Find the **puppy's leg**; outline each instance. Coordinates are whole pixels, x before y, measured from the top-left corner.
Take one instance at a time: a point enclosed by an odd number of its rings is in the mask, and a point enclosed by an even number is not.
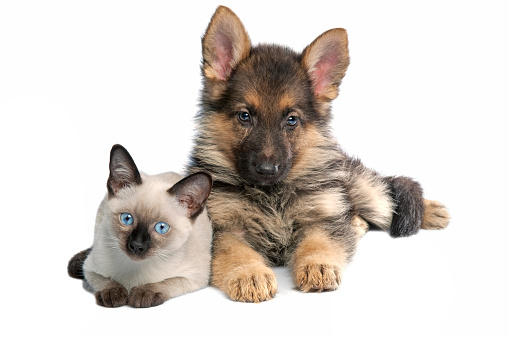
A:
[[[275,295],[277,288],[276,278],[274,272],[267,266],[263,257],[249,246],[241,237],[226,232],[221,234],[216,234],[214,241],[214,253],[212,261],[212,285],[225,292],[232,300],[244,302],[259,302],[271,299]]]
[[[396,205],[392,197],[392,192],[390,184],[374,171],[367,168],[357,159],[346,158],[345,163],[345,170],[347,178],[345,183],[347,187],[351,204],[358,215],[367,222],[376,226],[386,231],[390,230],[394,212]]]
[[[317,229],[313,229],[312,231],[308,231],[297,247],[290,262],[295,282],[299,289],[305,292],[315,291],[319,292],[324,291],[329,291],[337,289],[341,282],[341,273],[349,259],[348,246],[350,245],[332,237],[324,231]]]
[[[376,172],[367,168],[358,160],[348,158],[345,162],[348,174],[347,185],[351,202],[359,216],[368,222],[390,233],[392,237],[410,236],[416,234],[420,228],[429,229],[439,229],[447,226],[449,218],[446,208],[438,202],[425,200],[423,196],[423,192],[419,183],[407,177],[383,177]]]

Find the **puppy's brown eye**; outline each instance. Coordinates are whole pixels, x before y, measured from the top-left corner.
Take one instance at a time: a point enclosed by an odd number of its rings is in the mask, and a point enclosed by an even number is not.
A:
[[[251,116],[249,112],[241,111],[239,112],[238,113],[238,117],[240,121],[244,123],[248,123],[251,122]]]
[[[293,127],[297,125],[299,120],[297,116],[289,116],[287,120],[287,125],[291,127]]]

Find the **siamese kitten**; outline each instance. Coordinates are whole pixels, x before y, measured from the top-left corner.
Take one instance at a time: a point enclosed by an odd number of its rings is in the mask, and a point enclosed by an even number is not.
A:
[[[94,292],[98,304],[107,307],[117,307],[128,304],[133,307],[147,307],[156,306],[171,298],[208,286],[210,273],[212,230],[209,219],[205,210],[205,203],[210,193],[212,181],[210,175],[203,173],[197,173],[182,179],[180,175],[171,172],[152,176],[139,172],[133,160],[125,148],[120,145],[114,145],[110,155],[110,173],[107,183],[108,193],[100,205],[97,214],[93,247],[83,265],[83,272],[86,287]]]

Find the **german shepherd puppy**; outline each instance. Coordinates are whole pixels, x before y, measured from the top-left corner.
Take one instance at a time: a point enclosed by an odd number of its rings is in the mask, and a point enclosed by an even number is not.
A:
[[[394,237],[414,235],[419,229],[439,229],[447,226],[449,218],[446,208],[438,202],[425,200],[420,185],[407,177],[384,177],[365,167],[359,160],[346,156],[330,132],[331,101],[338,96],[338,88],[349,64],[347,32],[343,29],[332,29],[322,34],[299,54],[283,46],[262,44],[253,47],[241,21],[228,7],[219,6],[213,16],[202,40],[203,58],[202,66],[203,88],[201,95],[201,111],[197,114],[198,130],[188,169],[189,173],[204,171],[212,176],[214,183],[207,205],[214,232],[211,284],[225,292],[233,301],[258,302],[271,299],[278,290],[275,275],[270,266],[290,265],[295,284],[304,292],[334,290],[340,286],[342,270],[353,256],[358,241],[370,225],[387,231]],[[68,267],[70,276],[81,278],[81,266],[89,251],[84,251],[72,257]]]
[[[205,171],[212,175],[214,184],[207,206],[214,230],[212,285],[222,290],[234,301],[257,302],[271,299],[276,293],[276,278],[269,266],[290,265],[296,285],[304,292],[338,289],[341,279],[341,271],[351,259],[359,239],[364,232],[366,223],[388,231],[395,237],[414,235],[420,228],[431,229],[443,228],[448,224],[449,216],[444,206],[437,202],[425,200],[420,185],[407,177],[384,177],[365,167],[359,160],[349,157],[340,149],[329,128],[331,116],[330,104],[338,95],[338,88],[349,64],[347,32],[343,29],[332,29],[322,34],[300,53],[281,46],[264,44],[253,47],[240,19],[228,7],[219,7],[213,16],[202,40],[203,58],[202,66],[203,86],[200,111],[197,116],[198,130],[189,168],[191,172]]]

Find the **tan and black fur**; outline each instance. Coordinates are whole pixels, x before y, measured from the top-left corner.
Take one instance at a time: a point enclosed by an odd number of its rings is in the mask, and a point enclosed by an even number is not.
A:
[[[348,155],[341,149],[330,131],[331,101],[338,96],[339,87],[349,64],[348,39],[345,29],[332,29],[322,34],[299,54],[283,46],[264,44],[253,47],[242,23],[229,8],[220,5],[213,16],[202,40],[203,51],[201,109],[197,116],[198,130],[188,169],[190,173],[205,171],[212,176],[214,183],[207,205],[214,232],[211,285],[223,290],[233,301],[258,302],[272,298],[278,289],[272,266],[290,265],[296,285],[304,292],[338,289],[345,265],[352,259],[357,243],[369,226],[381,228],[395,237],[414,235],[420,228],[439,229],[447,226],[449,217],[445,207],[439,203],[423,199],[422,189],[418,183],[406,177],[383,177]],[[84,256],[85,252],[76,256],[77,261]]]
[[[275,276],[270,266],[291,265],[294,281],[302,291],[336,290],[341,280],[341,272],[354,254],[357,242],[366,229],[366,223],[387,230],[394,237],[413,235],[421,228],[444,228],[448,222],[448,215],[442,204],[424,200],[420,184],[406,177],[383,177],[347,155],[340,149],[329,128],[331,116],[330,102],[338,96],[338,88],[349,64],[347,33],[344,29],[332,29],[322,34],[300,54],[281,46],[264,44],[253,47],[241,21],[229,8],[219,7],[214,15],[202,40],[203,49],[201,110],[197,116],[198,130],[189,168],[190,172],[205,171],[211,174],[215,183],[207,205],[214,230],[212,284],[225,292],[233,300],[252,302],[264,301],[273,297],[277,289]]]

